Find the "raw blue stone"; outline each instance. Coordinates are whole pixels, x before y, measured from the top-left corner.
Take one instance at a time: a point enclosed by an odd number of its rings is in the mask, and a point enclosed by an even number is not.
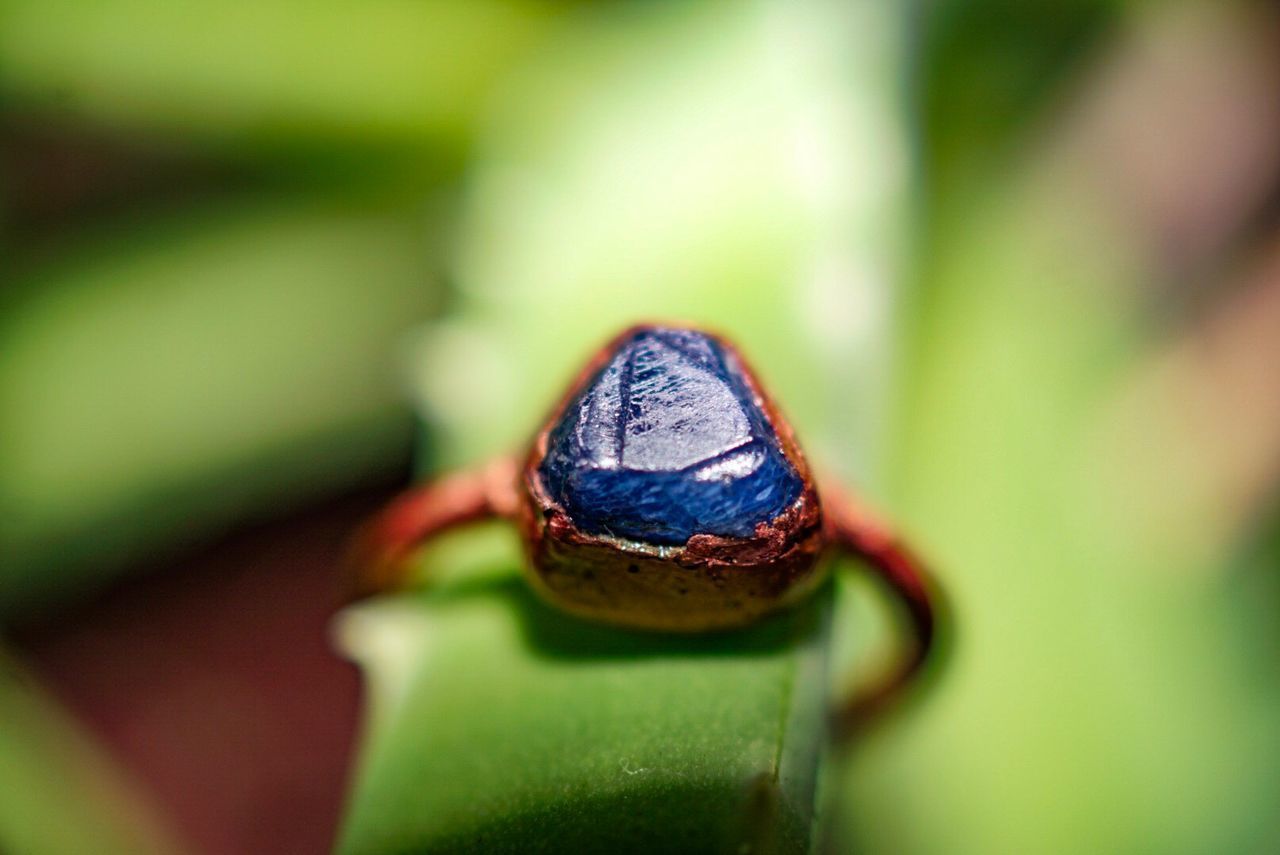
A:
[[[545,489],[582,531],[616,536],[653,544],[682,544],[695,532],[740,537],[752,535],[756,523],[774,518],[794,503],[804,485],[783,451],[769,421],[754,399],[738,362],[708,335],[685,329],[645,328],[625,339],[605,366],[579,391],[550,432],[547,452],[539,471]]]

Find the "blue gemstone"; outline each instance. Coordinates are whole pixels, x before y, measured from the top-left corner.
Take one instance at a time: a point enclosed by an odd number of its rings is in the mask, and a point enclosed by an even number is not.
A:
[[[804,487],[800,477],[781,449],[778,437],[752,394],[739,361],[710,336],[687,329],[643,328],[623,340],[607,363],[569,403],[550,433],[546,455],[539,469],[544,488],[581,530],[655,544],[682,544],[695,533],[742,537],[752,535],[756,523],[776,518],[796,500]]]

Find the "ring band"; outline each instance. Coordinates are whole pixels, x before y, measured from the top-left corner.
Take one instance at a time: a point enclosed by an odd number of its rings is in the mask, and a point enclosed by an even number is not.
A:
[[[404,588],[411,577],[413,553],[435,535],[485,519],[508,519],[520,528],[527,553],[526,576],[543,598],[560,609],[597,621],[661,631],[698,632],[742,626],[803,599],[828,577],[832,558],[841,553],[863,560],[901,603],[909,620],[910,639],[889,673],[873,685],[856,691],[833,706],[831,724],[836,737],[846,737],[890,705],[913,681],[934,648],[938,590],[920,561],[887,525],[845,493],[826,483],[820,496],[789,427],[736,350],[724,340],[699,330],[647,325],[625,330],[585,367],[522,460],[502,456],[475,470],[459,472],[411,489],[392,501],[360,534],[355,550],[354,594],[364,596]]]

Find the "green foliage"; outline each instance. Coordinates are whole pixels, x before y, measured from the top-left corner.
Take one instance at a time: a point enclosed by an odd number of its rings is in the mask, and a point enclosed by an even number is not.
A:
[[[728,334],[741,345],[799,428],[810,452],[830,466],[868,476],[875,472],[895,309],[889,290],[902,237],[906,172],[892,84],[896,73],[895,20],[889,10],[822,1],[797,3],[623,6],[580,17],[515,75],[488,124],[465,207],[455,267],[459,294],[445,323],[432,326],[416,359],[417,381],[447,466],[527,441],[536,421],[587,356],[622,327],[647,318],[691,321]]]
[[[1063,0],[1048,4],[998,0],[944,0],[928,4],[929,14],[922,18],[916,84],[919,136],[931,205],[944,205],[980,192],[981,184],[997,176],[1062,93],[1073,72],[1079,71],[1106,37],[1132,0]]]
[[[339,851],[349,853],[489,851],[494,852],[602,851],[804,852],[809,850],[821,751],[826,657],[825,619],[829,598],[746,632],[696,638],[627,632],[578,622],[537,601],[521,576],[504,572],[465,578],[418,596],[407,596],[358,608],[343,618],[342,637],[350,653],[365,667],[370,691],[364,758]]]
[[[936,562],[956,608],[958,645],[941,692],[861,749],[833,793],[846,843],[881,852],[1263,851],[1273,847],[1277,701],[1270,585],[1225,578],[1233,543],[1193,525],[1154,524],[1135,513],[1174,497],[1191,511],[1213,511],[1176,422],[1143,426],[1162,468],[1105,454],[1108,420],[1147,344],[1132,295],[1160,274],[1118,212],[1052,152],[1052,103],[1133,4],[1115,0],[1035,4],[995,1],[926,3],[912,70],[923,190],[912,282],[899,275],[906,163],[895,3],[788,2],[566,6],[491,0],[315,4],[278,0],[244,5],[118,0],[95,4],[13,0],[0,27],[0,92],[13,109],[228,162],[262,159],[328,187],[369,182],[404,200],[472,155],[448,314],[402,352],[432,440],[424,470],[464,464],[523,443],[574,367],[618,326],[648,317],[697,321],[737,339],[794,421],[814,462],[866,486]],[[367,209],[293,202],[118,230],[113,251],[73,249],[10,286],[0,329],[0,617],[98,585],[129,559],[401,462],[410,428],[393,367],[404,330],[435,308],[422,216],[383,199]],[[826,776],[820,712],[828,674],[860,673],[885,640],[884,614],[861,587],[840,587],[806,609],[746,633],[694,640],[635,635],[581,624],[536,603],[516,575],[511,545],[484,531],[441,544],[423,563],[435,589],[368,604],[340,618],[341,643],[369,674],[371,702],[342,852],[448,851],[476,841],[511,850],[673,847],[799,851],[811,846]],[[0,850],[132,852],[169,847],[121,775],[39,694],[17,677],[0,682]],[[1275,543],[1248,559],[1266,569]]]
[[[399,333],[427,315],[435,294],[423,257],[421,223],[413,215],[339,207],[281,206],[240,209],[177,224],[157,224],[125,242],[76,254],[42,267],[18,284],[0,323],[0,471],[2,616],[78,593],[149,550],[196,537],[304,495],[351,482],[402,460],[412,425],[396,382],[395,359]]]
[[[801,431],[807,450],[825,468],[873,470],[881,388],[875,381],[890,351],[885,297],[903,174],[893,169],[892,98],[880,84],[892,79],[891,20],[871,10],[826,3],[627,7],[588,16],[535,59],[501,104],[484,141],[461,240],[458,302],[449,323],[431,327],[417,358],[418,389],[428,406],[436,466],[458,465],[527,442],[544,410],[588,353],[625,324],[652,317],[699,321],[737,339]],[[429,556],[423,575],[441,588],[370,605],[344,618],[342,637],[370,678],[372,698],[357,781],[341,842],[344,853],[447,851],[469,844],[499,851],[809,851],[825,737],[827,600],[747,633],[701,638],[642,636],[581,623],[538,604],[514,572],[511,551],[478,561],[482,537],[446,554]],[[459,581],[459,565],[496,568],[484,585]]]
[[[856,824],[856,843],[870,852],[1183,852],[1264,850],[1275,831],[1270,795],[1277,786],[1274,706],[1280,693],[1271,652],[1239,628],[1244,612],[1206,583],[1228,559],[1233,544],[1193,523],[1211,516],[1217,496],[1192,477],[1204,455],[1188,452],[1186,425],[1143,412],[1140,437],[1128,453],[1116,455],[1116,414],[1147,346],[1135,299],[1150,268],[1134,232],[1118,229],[1108,199],[1062,161],[1045,154],[953,208],[929,243],[913,362],[894,455],[895,506],[915,527],[948,586],[956,616],[958,645],[944,684],[906,728],[875,744],[850,768],[844,783],[844,813],[877,819]],[[1187,503],[1190,525],[1143,525],[1145,515],[1171,501]],[[1148,460],[1159,461],[1159,472],[1143,471]]]
[[[27,107],[95,120],[107,126],[130,127],[252,153],[311,140],[337,145],[431,144],[442,152],[463,146],[495,80],[545,29],[552,11],[545,5],[517,0],[327,3],[275,0],[242,4],[122,0],[94,3],[9,0],[0,37],[0,91]]]

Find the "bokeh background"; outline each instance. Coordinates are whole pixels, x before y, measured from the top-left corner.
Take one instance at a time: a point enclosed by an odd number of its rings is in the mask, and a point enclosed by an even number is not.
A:
[[[574,367],[620,326],[643,317],[710,324],[740,342],[795,423],[811,457],[888,511],[934,560],[955,609],[955,644],[930,690],[856,748],[828,787],[833,847],[870,852],[1269,852],[1280,846],[1280,575],[1280,6],[1245,0],[566,2],[383,0],[362,3],[7,0],[0,15],[0,589],[0,851],[325,852],[344,812],[361,698],[358,672],[333,650],[338,560],[352,526],[413,474],[471,462],[523,441]],[[874,591],[842,590],[835,649],[876,648],[891,631]]]

